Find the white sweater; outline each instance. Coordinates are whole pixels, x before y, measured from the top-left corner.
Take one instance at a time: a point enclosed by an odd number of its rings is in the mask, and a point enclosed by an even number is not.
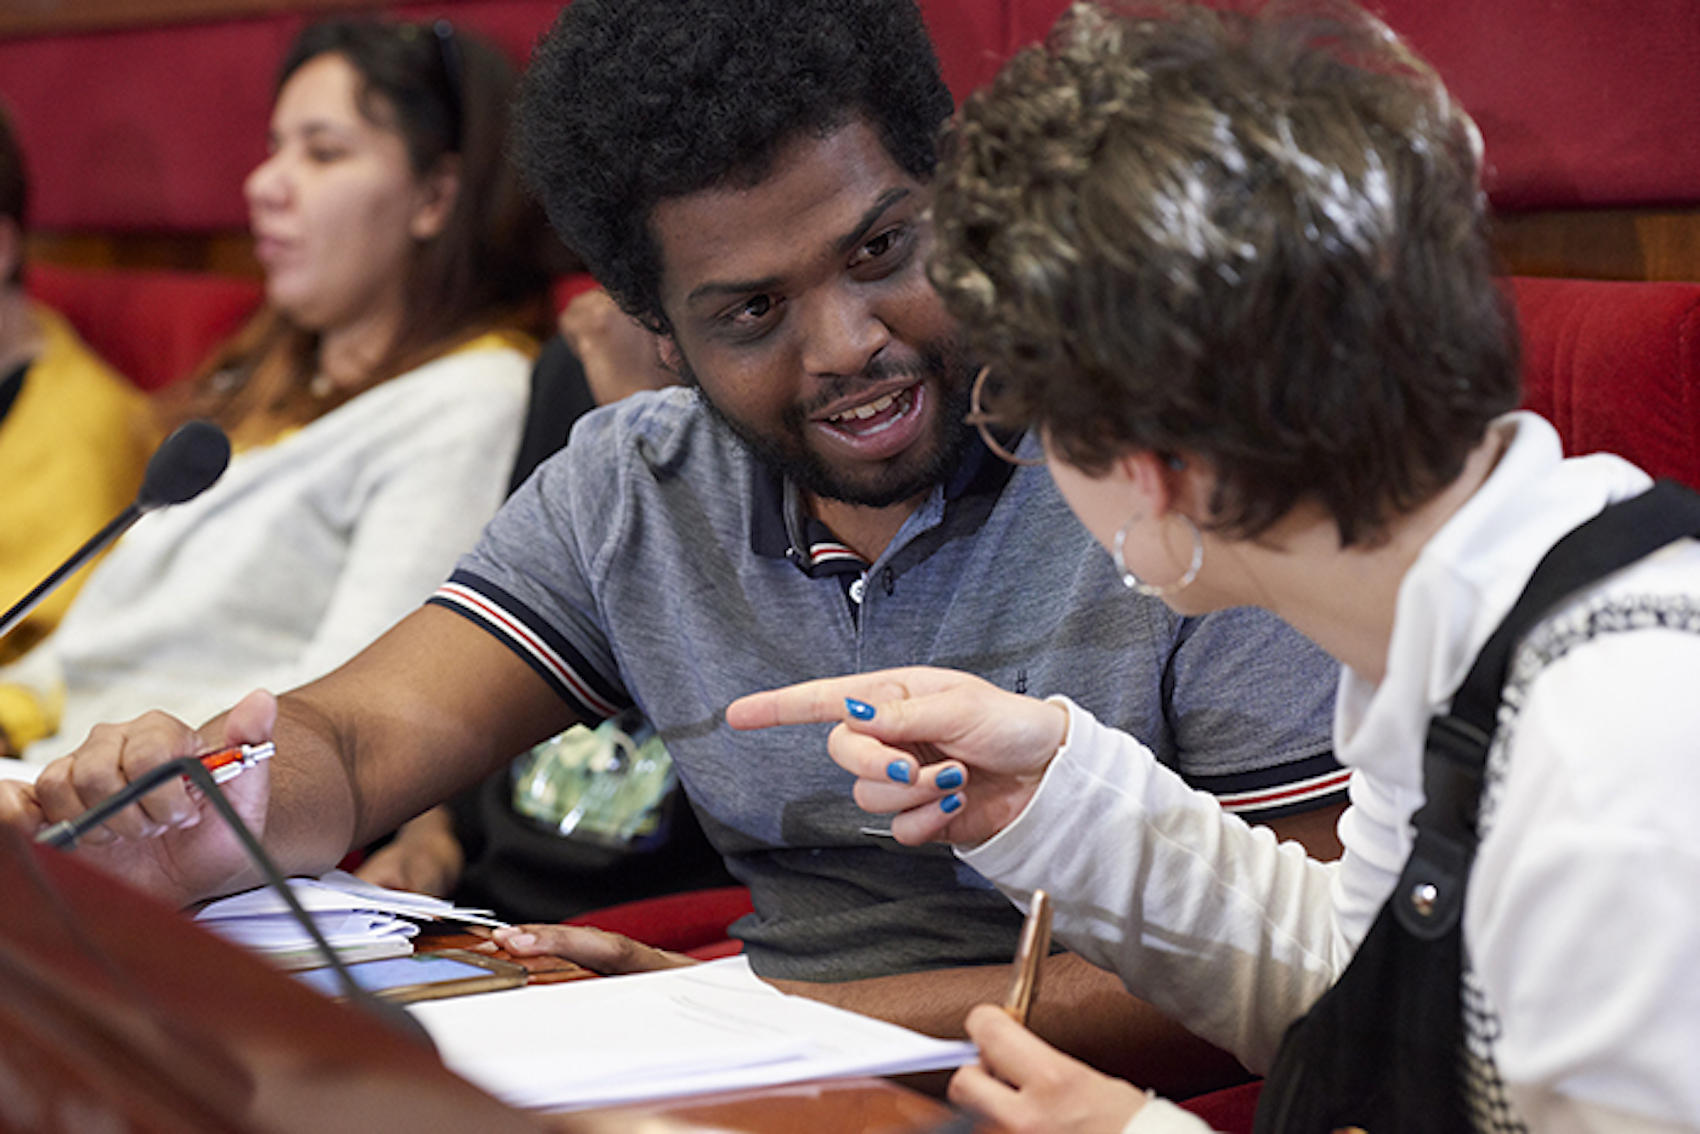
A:
[[[1520,413],[1506,419],[1515,439],[1486,484],[1429,542],[1401,584],[1385,679],[1377,686],[1345,670],[1335,718],[1337,757],[1353,771],[1340,863],[1326,866],[1227,815],[1157,764],[1142,746],[1070,705],[1071,735],[1026,811],[993,840],[959,854],[1019,902],[1039,886],[1053,893],[1060,939],[1256,1070],[1267,1069],[1283,1032],[1338,976],[1390,891],[1410,848],[1409,817],[1421,801],[1421,746],[1428,717],[1442,708],[1550,545],[1610,501],[1637,494],[1648,478],[1616,457],[1562,460],[1558,437],[1543,419]],[[1493,1054],[1513,1102],[1533,1130],[1700,1129],[1700,834],[1685,807],[1700,791],[1700,545],[1685,540],[1594,586],[1528,640],[1553,656],[1519,691],[1520,713],[1500,725],[1508,736],[1465,906],[1464,944],[1503,1029]],[[1134,1119],[1129,1131],[1200,1129],[1196,1119],[1164,1106]],[[1641,628],[1627,634],[1602,630],[1590,613],[1634,607]]]
[[[62,687],[65,699],[60,731],[25,750],[31,763],[53,758],[81,744],[91,726],[159,708],[197,725],[257,687],[280,691],[329,672],[429,597],[501,504],[518,446],[528,395],[530,359],[492,337],[383,383],[273,444],[237,453],[223,477],[199,498],[143,517],[98,565],[55,634],[0,674],[0,679],[50,693]]]

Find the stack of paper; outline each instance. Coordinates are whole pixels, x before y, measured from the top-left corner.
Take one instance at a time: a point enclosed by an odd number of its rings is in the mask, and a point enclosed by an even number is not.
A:
[[[957,1067],[976,1058],[972,1044],[940,1040],[805,998],[783,994],[755,977],[742,956],[689,967],[643,974],[542,985],[414,1004],[407,1009],[427,1028],[447,1067],[514,1106],[567,1109],[852,1076],[876,1076]]]
[[[360,880],[343,871],[333,871],[320,878],[290,878],[291,891],[341,961],[352,961],[412,953],[412,938],[418,933],[420,920],[449,920],[496,926],[504,924],[485,910],[463,909],[439,898],[382,888]],[[208,929],[233,942],[256,951],[285,969],[316,967],[326,963],[313,940],[278,893],[266,886],[214,902],[195,915]]]

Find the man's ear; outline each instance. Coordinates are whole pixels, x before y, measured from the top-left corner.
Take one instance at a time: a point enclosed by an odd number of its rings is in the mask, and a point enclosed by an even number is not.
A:
[[[664,367],[675,376],[682,376],[684,372],[683,357],[674,338],[671,334],[663,334],[658,337],[658,344],[661,361]]]
[[[417,241],[428,241],[440,235],[446,227],[461,189],[462,165],[459,155],[445,155],[431,172],[419,180],[414,209],[409,224],[410,235]]]

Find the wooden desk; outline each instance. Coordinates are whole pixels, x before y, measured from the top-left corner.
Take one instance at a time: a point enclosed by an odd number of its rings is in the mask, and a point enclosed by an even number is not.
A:
[[[996,1128],[979,1123],[943,1103],[886,1079],[854,1079],[576,1112],[573,1116],[589,1123],[594,1130],[612,1134],[662,1132],[739,1132],[743,1134],[908,1134],[991,1134]]]
[[[432,1053],[379,1019],[315,995],[254,956],[189,924],[179,912],[133,891],[64,853],[29,845],[12,830],[0,828],[0,1082],[5,1083],[5,1113],[37,1130],[75,1134],[98,1128],[156,1134],[363,1134],[370,1130],[476,1131],[480,1134],[649,1134],[711,1130],[777,1134],[801,1131],[927,1134],[954,1116],[947,1106],[895,1083],[868,1079],[585,1112],[547,1114],[511,1109],[445,1069]],[[595,974],[555,961],[538,965],[540,980],[580,979]],[[443,934],[432,945],[467,944]]]

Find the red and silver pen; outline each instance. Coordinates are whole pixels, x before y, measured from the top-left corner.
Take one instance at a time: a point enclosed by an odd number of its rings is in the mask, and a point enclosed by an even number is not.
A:
[[[232,746],[202,755],[199,760],[210,773],[214,782],[221,785],[274,755],[275,746],[271,741],[259,744]]]

